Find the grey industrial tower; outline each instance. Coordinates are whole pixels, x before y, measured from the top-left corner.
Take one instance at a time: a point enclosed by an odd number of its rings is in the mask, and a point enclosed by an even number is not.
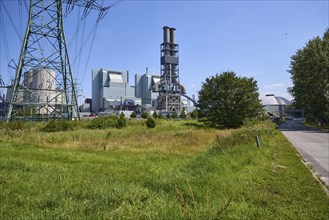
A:
[[[83,17],[87,16],[91,10],[99,10],[99,17],[97,22],[104,17],[107,11],[111,7],[102,7],[93,0],[30,0],[29,14],[28,21],[14,80],[12,85],[7,88],[10,90],[10,103],[6,117],[6,121],[17,120],[28,120],[32,121],[54,119],[64,119],[68,120],[75,119],[79,119],[79,115],[75,85],[73,80],[68,51],[64,35],[62,2],[66,4],[66,13],[70,12],[74,6],[84,7]]]
[[[179,62],[179,58],[178,54],[179,50],[178,44],[176,44],[176,29],[165,26],[163,29],[163,42],[160,49],[161,53],[161,69],[159,91],[159,99],[158,101],[160,110],[170,112],[183,111],[182,106],[181,97],[185,92],[184,87],[180,84],[179,79],[179,67],[178,69]]]

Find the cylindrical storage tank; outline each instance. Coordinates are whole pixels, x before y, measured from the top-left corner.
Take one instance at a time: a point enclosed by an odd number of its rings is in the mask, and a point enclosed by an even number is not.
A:
[[[24,101],[24,91],[20,90],[18,90],[16,102],[19,103],[23,103]]]
[[[46,88],[51,90],[55,90],[55,78],[56,74],[55,76],[55,71],[51,69],[44,69],[47,71],[46,78]]]
[[[32,87],[32,77],[33,73],[31,72],[25,72],[24,75],[24,80],[23,85],[29,89],[33,88]],[[30,91],[26,89],[24,89],[24,100],[25,102],[29,102],[31,101],[31,97],[32,95]]]
[[[41,90],[37,90],[40,89],[42,89],[41,78],[40,74],[41,72],[41,68],[37,68],[39,69],[34,69],[33,72],[32,79],[32,83],[31,85],[32,89],[36,89],[33,93],[32,102],[37,102],[35,103],[39,102]]]
[[[24,81],[23,83],[25,87],[30,88],[31,88],[32,84],[32,72],[25,72],[24,75]]]
[[[170,28],[168,26],[164,26],[163,29],[164,39],[164,43],[169,43],[170,41]]]
[[[33,71],[32,80],[33,78],[32,83],[32,87],[33,89],[37,89],[41,87],[40,82],[41,84],[41,69],[34,69]]]
[[[171,43],[175,44],[176,42],[176,29],[174,28],[170,28],[170,43]]]

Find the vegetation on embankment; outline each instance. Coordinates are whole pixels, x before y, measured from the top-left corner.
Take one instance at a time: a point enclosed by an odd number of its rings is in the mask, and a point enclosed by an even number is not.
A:
[[[114,128],[98,130],[85,129],[84,122],[75,124],[72,130],[50,133],[41,131],[45,124],[25,124],[19,129],[10,129],[2,127],[0,141],[0,219],[25,218],[30,219],[79,218],[136,219],[271,219],[326,219],[329,214],[329,199],[308,170],[300,161],[294,149],[279,131],[270,123],[261,123],[234,130],[219,130],[203,128],[201,124],[193,121],[181,121],[157,120],[157,126],[152,129],[147,129],[144,121],[128,121],[128,126],[121,129]],[[257,147],[254,137],[258,134],[261,142],[261,148]]]

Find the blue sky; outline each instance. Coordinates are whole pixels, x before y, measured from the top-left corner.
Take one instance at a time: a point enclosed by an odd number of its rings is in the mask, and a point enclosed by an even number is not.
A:
[[[286,87],[292,86],[289,73],[290,57],[309,40],[316,36],[321,36],[328,27],[329,23],[329,1],[192,1],[131,1],[122,2],[111,9],[107,15],[99,24],[90,59],[87,60],[91,40],[84,49],[79,66],[76,62],[73,66],[74,75],[81,85],[82,94],[86,97],[91,97],[91,70],[95,68],[108,68],[118,70],[130,70],[130,83],[134,85],[134,74],[144,74],[147,66],[150,73],[160,73],[160,45],[163,40],[162,26],[176,27],[176,38],[179,45],[180,73],[180,81],[186,87],[188,95],[196,95],[206,78],[228,70],[233,71],[240,76],[254,77],[257,81],[261,96],[271,93],[291,99]],[[18,37],[7,16],[2,12],[11,58],[18,60],[21,42]],[[25,28],[26,18],[25,7],[20,23],[18,1],[4,1],[20,33],[24,33]],[[65,26],[67,41],[71,39],[77,23],[77,14],[80,10],[76,7],[66,21]],[[9,81],[8,67],[4,49],[3,35],[1,39],[1,59],[0,73],[5,81]],[[81,42],[82,30],[80,36],[70,49],[71,62],[75,58],[77,49]],[[86,23],[85,35],[89,31],[95,22],[96,13],[91,13]],[[104,6],[113,3],[113,1],[104,1]]]

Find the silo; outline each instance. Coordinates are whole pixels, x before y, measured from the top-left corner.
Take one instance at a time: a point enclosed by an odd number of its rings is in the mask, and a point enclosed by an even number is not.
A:
[[[42,68],[38,68],[33,70],[31,87],[34,93],[32,98],[32,102],[41,104],[46,102],[48,106],[51,105],[55,105],[55,98],[56,94],[55,87],[55,71],[51,69]],[[49,114],[51,110],[51,108],[50,107],[46,108],[44,107],[39,110],[39,114]]]
[[[23,83],[25,87],[30,88],[31,88],[32,84],[31,86],[32,82],[32,74],[34,73],[30,72],[25,72],[24,75],[24,83]]]
[[[30,90],[32,87],[32,78],[33,72],[31,71],[29,72],[25,72],[24,75],[24,80],[23,84],[27,89],[28,87],[28,91],[26,88],[24,91],[24,102],[31,102],[32,94],[31,90]]]

